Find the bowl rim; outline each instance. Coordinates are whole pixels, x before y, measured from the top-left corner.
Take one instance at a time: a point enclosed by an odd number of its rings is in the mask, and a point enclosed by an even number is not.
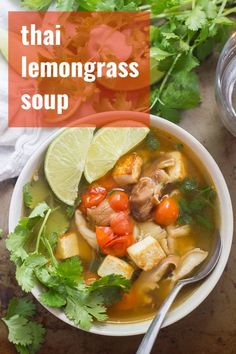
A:
[[[219,280],[223,272],[229,257],[233,238],[233,213],[230,195],[224,178],[218,166],[213,158],[203,145],[189,133],[179,126],[158,116],[150,115],[151,121],[151,126],[155,127],[174,136],[182,142],[192,150],[206,169],[209,175],[212,179],[216,188],[219,201],[220,216],[221,220],[220,233],[224,238],[222,236],[222,251],[219,262],[214,270],[208,278],[184,301],[172,310],[168,314],[162,326],[163,328],[176,322],[188,315],[203,302],[213,289]],[[23,199],[22,196],[22,188],[25,183],[28,182],[33,170],[42,158],[42,156],[49,144],[64,128],[62,128],[53,133],[47,138],[42,143],[34,152],[27,162],[19,176],[14,188],[10,204],[9,217],[9,232],[13,231],[21,216]],[[146,332],[152,320],[146,320],[130,323],[96,323],[86,332],[109,336],[128,336],[142,334]],[[77,326],[65,316],[64,312],[56,308],[50,308],[42,304],[40,304],[56,317],[76,328],[81,329]],[[123,111],[121,112],[106,112],[102,114],[108,116],[119,114],[124,120],[128,116],[133,116],[135,112]],[[39,302],[40,285],[36,285],[31,292]],[[136,111],[135,115],[140,115]]]

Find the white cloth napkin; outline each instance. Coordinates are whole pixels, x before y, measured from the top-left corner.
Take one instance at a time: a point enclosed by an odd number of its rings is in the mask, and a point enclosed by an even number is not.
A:
[[[8,128],[8,76],[7,74],[8,70],[6,61],[0,53],[0,181],[18,176],[27,161],[34,151],[48,135],[52,134],[55,129],[37,128]],[[22,11],[20,4],[20,0],[4,0],[0,2],[0,28],[7,29],[8,17],[8,11]]]

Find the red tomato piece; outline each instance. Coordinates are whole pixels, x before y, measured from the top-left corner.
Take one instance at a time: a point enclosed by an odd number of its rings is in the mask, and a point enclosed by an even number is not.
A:
[[[120,257],[124,256],[126,253],[127,248],[134,242],[133,234],[128,234],[120,236],[115,234],[114,233],[111,227],[96,227],[96,235],[99,247],[101,248],[102,253]]]
[[[82,195],[82,197],[81,206],[83,210],[89,208],[98,206],[105,198],[107,194],[107,192],[105,188],[101,187],[94,187],[92,188],[91,188]]]
[[[129,199],[127,193],[126,193],[123,191],[117,191],[119,190],[112,192],[112,194],[108,196],[108,201],[113,210],[118,211],[123,211],[128,210],[129,206]]]
[[[130,234],[133,230],[133,225],[132,221],[129,216],[127,212],[120,212],[118,213],[113,215],[110,222],[110,225],[113,231],[116,235],[123,235]]]
[[[108,243],[113,240],[116,236],[115,236],[111,227],[107,227],[97,226],[96,229],[96,235],[98,244],[102,250],[106,245]]]
[[[167,226],[176,222],[178,218],[179,214],[179,206],[177,202],[172,198],[168,197],[165,197],[156,208],[154,215],[154,218],[157,223],[164,226]]]
[[[121,257],[125,256],[127,249],[133,242],[133,235],[131,234],[127,235],[121,236],[117,236],[104,247],[104,253],[119,257]]]

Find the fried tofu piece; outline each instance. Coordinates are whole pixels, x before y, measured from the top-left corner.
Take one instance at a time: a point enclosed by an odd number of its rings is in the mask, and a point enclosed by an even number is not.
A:
[[[57,258],[62,259],[70,258],[70,257],[74,256],[79,255],[79,248],[78,237],[76,233],[74,232],[69,232],[64,234],[59,237],[57,245],[55,254]]]
[[[141,170],[143,162],[142,158],[136,153],[135,152],[121,157],[118,161],[115,166],[112,174],[114,179],[118,185],[125,185],[137,183],[139,179],[141,174]]]
[[[140,268],[146,271],[148,271],[155,267],[162,259],[166,257],[166,255],[159,243],[156,239],[151,236],[147,236],[142,240],[130,246],[127,250],[128,253],[133,262]]]
[[[134,268],[125,261],[117,257],[109,255],[107,255],[100,266],[97,272],[100,277],[103,277],[112,274],[116,274],[121,275],[126,278],[129,279],[131,278],[134,270]]]
[[[167,154],[175,160],[175,162],[174,166],[167,167],[166,170],[169,176],[169,181],[170,183],[177,182],[182,180],[187,176],[186,165],[184,157],[181,152],[177,151],[174,151]]]

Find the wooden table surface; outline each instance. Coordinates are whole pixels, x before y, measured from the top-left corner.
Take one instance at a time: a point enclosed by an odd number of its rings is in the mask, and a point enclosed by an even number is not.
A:
[[[153,350],[153,353],[164,354],[236,354],[236,246],[233,241],[232,252],[227,266],[218,284],[205,301],[192,313],[177,323],[162,330]],[[213,156],[220,167],[226,179],[234,207],[236,203],[236,140],[223,127],[220,121],[214,99],[214,86],[215,60],[210,58],[200,73],[203,101],[199,108],[186,112],[181,125],[202,142]],[[42,347],[40,354],[130,354],[135,352],[141,340],[142,336],[122,337],[105,337],[87,333],[71,327],[56,319],[38,304],[37,306],[38,312],[37,319],[43,323],[47,329],[46,341]],[[4,244],[4,239],[7,234],[8,213],[10,200],[15,180],[11,180],[0,183],[0,226],[4,231],[4,236],[0,243],[0,303],[2,316],[10,297],[22,294],[14,279],[14,265],[9,261],[9,257]],[[6,329],[0,323],[0,354],[15,353],[14,348],[6,342]]]

